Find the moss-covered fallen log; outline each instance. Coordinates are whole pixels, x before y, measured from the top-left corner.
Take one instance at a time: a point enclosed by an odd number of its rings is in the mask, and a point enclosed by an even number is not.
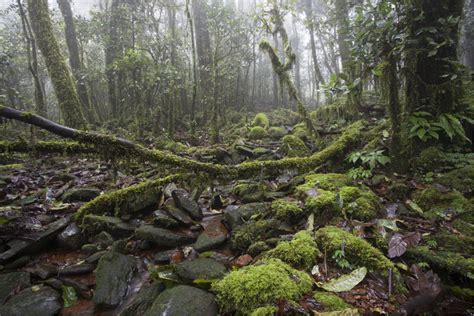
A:
[[[108,135],[85,131],[81,131],[67,127],[61,125],[36,115],[19,111],[8,107],[0,106],[0,116],[21,121],[47,130],[57,135],[75,140],[82,144],[93,145],[97,150],[116,157],[133,157],[174,167],[181,172],[194,172],[205,173],[211,177],[218,178],[236,179],[268,174],[277,174],[289,170],[307,171],[316,168],[334,157],[341,156],[355,143],[360,139],[364,125],[364,121],[358,121],[349,126],[333,143],[324,149],[308,157],[285,158],[280,160],[256,161],[246,162],[233,166],[200,162],[162,151],[149,149],[128,140]]]
[[[98,151],[94,146],[82,144],[78,142],[52,141],[39,141],[35,143],[31,144],[21,140],[19,141],[0,141],[0,153],[26,153],[30,152],[47,153],[70,154],[93,153],[97,153]]]

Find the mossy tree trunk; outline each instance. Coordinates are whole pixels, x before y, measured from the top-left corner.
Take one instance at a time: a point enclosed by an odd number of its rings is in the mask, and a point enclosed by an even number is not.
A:
[[[81,108],[81,104],[75,87],[73,79],[64,57],[61,52],[59,44],[55,36],[52,21],[49,12],[47,0],[28,0],[28,10],[33,31],[34,31],[38,45],[44,57],[45,63],[53,85],[60,109],[66,125],[77,128],[83,128],[87,125]]]
[[[83,111],[86,115],[89,121],[94,124],[96,120],[95,118],[95,114],[91,107],[91,104],[87,87],[83,67],[80,58],[79,47],[76,30],[73,18],[73,14],[69,0],[57,0],[58,5],[65,23],[65,36],[69,54],[69,61],[76,83],[77,90],[82,106]]]

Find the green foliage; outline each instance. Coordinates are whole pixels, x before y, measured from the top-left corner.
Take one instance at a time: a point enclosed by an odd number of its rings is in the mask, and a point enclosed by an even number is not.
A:
[[[424,142],[431,140],[439,140],[440,135],[448,136],[451,141],[457,136],[465,141],[471,142],[467,137],[461,122],[465,120],[472,124],[474,121],[465,116],[457,114],[442,114],[435,118],[431,113],[421,111],[419,112],[415,112],[410,116],[408,117],[407,128],[409,130],[408,135],[409,138],[417,138]]]
[[[284,127],[271,127],[268,129],[268,133],[271,138],[275,140],[278,140],[287,135],[287,131],[286,130]]]
[[[268,133],[266,129],[262,127],[258,126],[255,126],[251,128],[248,134],[249,139],[254,140],[260,140],[268,136]]]
[[[257,113],[252,122],[252,126],[257,127],[257,126],[266,129],[269,127],[270,123],[268,118],[266,114],[264,113]]]
[[[305,213],[303,209],[299,206],[297,201],[292,201],[284,199],[278,199],[273,201],[271,206],[273,211],[274,211],[277,218],[284,220],[289,220],[293,222],[298,221]]]
[[[372,177],[372,171],[364,168],[362,167],[358,167],[356,168],[351,168],[347,173],[348,176],[355,180],[358,179],[366,179]]]
[[[368,189],[363,189],[356,187],[350,186],[346,186],[341,188],[339,194],[342,206],[342,210],[345,216],[351,218],[355,218],[361,220],[370,220],[374,219],[377,215],[378,210],[380,206],[378,197],[374,193]]]
[[[337,249],[339,250],[335,250],[331,257],[333,259],[337,266],[338,266],[343,269],[349,269],[352,267],[350,263],[345,256],[345,253],[343,249]]]
[[[302,157],[307,156],[311,153],[310,152],[308,148],[305,144],[299,137],[291,135],[283,136],[281,149],[284,154],[289,157]]]
[[[309,269],[315,264],[316,260],[320,253],[314,240],[309,231],[301,231],[296,233],[291,241],[282,241],[273,249],[267,252],[265,256],[279,259],[289,264],[296,268]]]
[[[384,154],[384,150],[376,150],[372,151],[360,151],[351,153],[348,157],[347,160],[354,164],[359,163],[369,168],[370,172],[374,169],[379,166],[384,166],[390,162],[390,158]]]
[[[254,310],[250,315],[251,316],[272,316],[276,314],[278,310],[279,309],[275,306],[263,306],[265,307],[260,307]]]
[[[277,259],[267,259],[261,261],[254,265],[245,267],[239,270],[233,271],[228,274],[221,280],[213,283],[212,288],[217,296],[217,300],[223,312],[227,313],[235,311],[239,312],[243,314],[250,313],[257,308],[267,306],[279,300],[286,300],[293,301],[299,299],[302,295],[311,291],[312,285],[312,280],[306,273],[295,270],[288,265]]]
[[[335,294],[327,292],[324,292],[318,291],[313,294],[313,298],[319,303],[323,306],[324,311],[329,312],[335,311],[339,311],[343,310],[347,308],[351,308],[352,306],[348,304],[342,299]]]

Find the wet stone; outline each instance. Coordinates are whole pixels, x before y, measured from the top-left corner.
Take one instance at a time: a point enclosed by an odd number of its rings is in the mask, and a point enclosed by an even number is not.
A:
[[[177,275],[182,279],[188,282],[191,282],[195,280],[214,280],[222,278],[226,272],[226,269],[224,265],[213,259],[207,258],[198,258],[191,261],[184,261],[180,263],[175,265],[174,269]]]
[[[86,274],[91,272],[95,269],[95,265],[88,263],[81,263],[83,264],[78,264],[61,268],[58,272],[59,275],[62,276],[77,275]]]
[[[192,226],[193,222],[192,218],[190,217],[188,213],[176,207],[169,205],[167,208],[168,213],[172,218],[181,223],[187,226]]]
[[[153,258],[153,260],[156,264],[160,264],[169,263],[171,259],[171,258],[176,251],[175,249],[172,250],[162,251],[155,254]]]
[[[2,305],[13,292],[18,289],[20,290],[30,286],[30,274],[26,272],[11,272],[13,273],[0,274],[0,305]]]
[[[106,232],[115,237],[116,238],[123,238],[131,236],[133,234],[135,227],[123,221],[119,218],[110,216],[101,216],[89,214],[84,217],[83,221],[83,225],[87,233],[92,235],[97,234],[101,232]]]
[[[0,308],[0,315],[17,316],[52,316],[57,314],[62,307],[61,300],[59,293],[53,289],[47,286],[42,286],[38,288],[34,287],[25,289],[16,295],[9,299],[7,303]]]
[[[267,206],[263,203],[248,203],[250,204],[236,205],[231,205],[227,206],[224,210],[224,220],[229,226],[233,230],[239,226],[242,225],[250,219],[253,214],[265,212]]]
[[[93,238],[93,242],[97,245],[99,249],[105,249],[113,244],[114,240],[114,238],[108,233],[104,231],[103,231],[97,235]]]
[[[185,190],[178,190],[180,189],[172,191],[172,196],[175,203],[177,207],[185,211],[195,220],[201,220],[203,217],[202,211],[199,206],[197,202],[191,199],[188,194]]]
[[[159,228],[149,225],[143,225],[136,230],[136,236],[141,239],[149,241],[159,246],[174,247],[186,245],[194,242],[195,238],[187,235],[176,233],[167,229]]]
[[[217,315],[218,310],[214,295],[203,290],[193,287],[185,285],[181,285],[168,289],[160,294],[155,300],[152,306],[144,315],[145,316],[167,315],[168,316],[197,315],[202,316],[212,316]]]
[[[71,223],[58,235],[56,239],[59,246],[62,248],[73,250],[79,249],[86,241],[85,235],[83,234],[81,230],[76,223]]]
[[[122,312],[119,313],[119,316],[129,316],[142,315],[149,309],[150,309],[155,299],[161,292],[165,290],[165,285],[159,282],[156,282],[148,286],[143,287],[129,303],[125,307]]]
[[[199,236],[195,244],[194,245],[194,249],[199,252],[202,252],[210,250],[220,245],[225,242],[227,238],[228,232],[224,225],[221,223],[220,219],[217,219],[208,224],[208,225],[205,229]]]
[[[154,217],[154,224],[160,227],[167,228],[179,227],[180,223],[165,212],[165,211],[162,210],[158,210],[153,213]]]
[[[101,194],[101,190],[96,188],[75,188],[70,190],[64,194],[63,201],[68,202],[88,202],[99,196]]]

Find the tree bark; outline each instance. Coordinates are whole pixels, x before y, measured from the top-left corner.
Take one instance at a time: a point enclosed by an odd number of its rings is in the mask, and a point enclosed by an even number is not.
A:
[[[43,55],[47,69],[54,87],[59,106],[66,124],[72,127],[81,128],[85,127],[86,123],[81,107],[80,101],[70,72],[67,66],[66,62],[54,33],[53,26],[49,12],[47,0],[28,0],[28,10],[32,27],[36,37],[38,45]]]

